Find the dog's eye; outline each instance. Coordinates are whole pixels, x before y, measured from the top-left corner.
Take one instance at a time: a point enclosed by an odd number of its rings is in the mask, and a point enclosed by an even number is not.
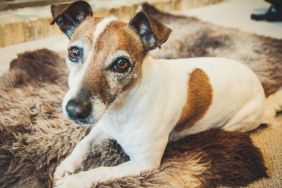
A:
[[[126,72],[131,66],[131,65],[128,59],[123,57],[121,58],[119,58],[114,61],[112,65],[112,67],[115,72],[122,73]]]
[[[79,61],[82,57],[82,49],[78,47],[74,46],[72,47],[70,47],[68,52],[68,56],[71,61],[77,63],[75,62],[79,62]]]

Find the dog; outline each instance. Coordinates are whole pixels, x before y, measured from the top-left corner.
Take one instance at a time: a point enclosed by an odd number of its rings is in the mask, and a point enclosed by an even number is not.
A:
[[[79,142],[72,152],[56,169],[54,175],[55,182],[54,186],[58,188],[69,187],[90,187],[100,182],[131,175],[137,175],[145,171],[154,169],[159,167],[165,149],[168,142],[180,139],[188,135],[214,128],[220,128],[230,131],[250,131],[260,126],[265,104],[265,96],[262,85],[256,75],[246,66],[236,61],[222,58],[197,58],[168,60],[151,58],[150,51],[162,46],[166,41],[171,33],[171,29],[142,11],[137,13],[128,23],[113,17],[100,18],[94,17],[90,5],[84,1],[79,1],[69,4],[60,4],[50,6],[53,18],[52,24],[56,23],[62,31],[70,40],[67,55],[67,65],[70,71],[68,79],[69,89],[63,100],[62,106],[64,115],[70,120],[80,125],[89,124],[95,124],[88,135]],[[98,144],[105,139],[113,139],[117,141],[129,157],[129,161],[114,167],[100,167],[74,174],[83,162],[93,144]]]

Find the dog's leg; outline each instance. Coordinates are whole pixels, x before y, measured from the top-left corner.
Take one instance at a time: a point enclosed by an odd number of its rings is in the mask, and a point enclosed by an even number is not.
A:
[[[93,127],[89,134],[80,141],[75,147],[72,153],[64,160],[61,163],[56,169],[54,175],[54,179],[57,180],[62,178],[65,176],[72,174],[79,168],[82,163],[86,158],[89,152],[92,145],[92,144],[96,144],[106,138],[106,136],[98,126]]]
[[[226,123],[226,125],[222,128],[228,131],[236,131],[245,132],[253,130],[259,126],[261,124],[264,111],[264,102],[264,97],[255,96],[252,100],[249,101],[243,106],[241,108],[234,116],[230,121]]]
[[[94,186],[98,183],[101,182],[113,179],[129,176],[139,175],[140,173],[145,171],[148,170],[154,169],[155,168],[142,163],[138,163],[134,161],[128,161],[117,166],[111,167],[100,167],[98,168],[80,172],[81,173],[71,175],[63,178],[61,180],[57,181],[55,187],[58,188],[67,188],[71,187],[80,188],[90,188]]]
[[[268,97],[267,97],[266,101],[266,105],[264,114],[263,119],[263,123],[270,125],[274,127],[275,127],[280,124],[279,123],[276,119],[276,113],[282,111],[282,87],[281,89],[277,91],[277,92],[273,94]]]
[[[128,150],[125,149],[125,152],[129,155],[130,161],[121,164],[116,166],[110,167],[100,167],[86,171],[78,172],[80,173],[70,175],[63,178],[56,182],[55,187],[58,188],[67,188],[71,187],[82,188],[89,188],[98,183],[106,181],[113,179],[120,178],[127,176],[133,176],[138,175],[142,172],[155,169],[159,167],[164,150],[166,145],[167,145],[168,137],[161,138],[157,137],[159,138],[156,142],[149,141],[144,143],[144,139],[133,143],[131,146],[127,147]],[[141,142],[142,144],[138,143]]]

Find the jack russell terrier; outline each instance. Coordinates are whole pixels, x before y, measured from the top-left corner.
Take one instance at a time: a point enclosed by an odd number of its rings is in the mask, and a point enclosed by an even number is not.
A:
[[[144,171],[159,167],[166,146],[169,141],[179,139],[188,135],[214,128],[222,128],[229,131],[251,131],[259,126],[264,112],[265,98],[262,86],[256,75],[244,65],[236,61],[220,58],[199,58],[167,60],[163,59],[153,59],[150,55],[149,51],[161,46],[169,37],[171,29],[142,12],[137,13],[128,23],[118,20],[114,17],[100,18],[94,17],[90,5],[82,0],[69,4],[51,5],[53,19],[52,23],[56,23],[70,40],[68,51],[67,64],[70,70],[68,79],[69,89],[63,100],[63,112],[67,118],[78,124],[95,124],[89,134],[75,147],[73,151],[57,168],[54,175],[56,188],[69,187],[90,187],[99,182],[131,175],[137,175]],[[113,139],[117,141],[129,157],[129,161],[114,167],[102,167],[74,174],[85,159],[92,145],[100,142],[104,139]]]

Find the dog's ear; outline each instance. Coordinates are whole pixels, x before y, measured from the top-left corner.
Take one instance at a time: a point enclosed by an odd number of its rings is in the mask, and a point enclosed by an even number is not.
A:
[[[146,50],[151,50],[161,46],[168,38],[171,32],[171,29],[155,19],[149,16],[144,12],[141,11],[134,16],[129,23],[130,26],[133,27],[140,37],[143,44]]]
[[[64,32],[68,37],[69,38],[71,37],[74,31],[78,26],[78,25],[84,21],[87,16],[93,16],[93,13],[91,7],[87,2],[83,1],[77,1],[69,4],[65,4],[51,5],[51,11],[53,19],[50,24],[52,24],[56,23],[58,25],[62,32]]]

